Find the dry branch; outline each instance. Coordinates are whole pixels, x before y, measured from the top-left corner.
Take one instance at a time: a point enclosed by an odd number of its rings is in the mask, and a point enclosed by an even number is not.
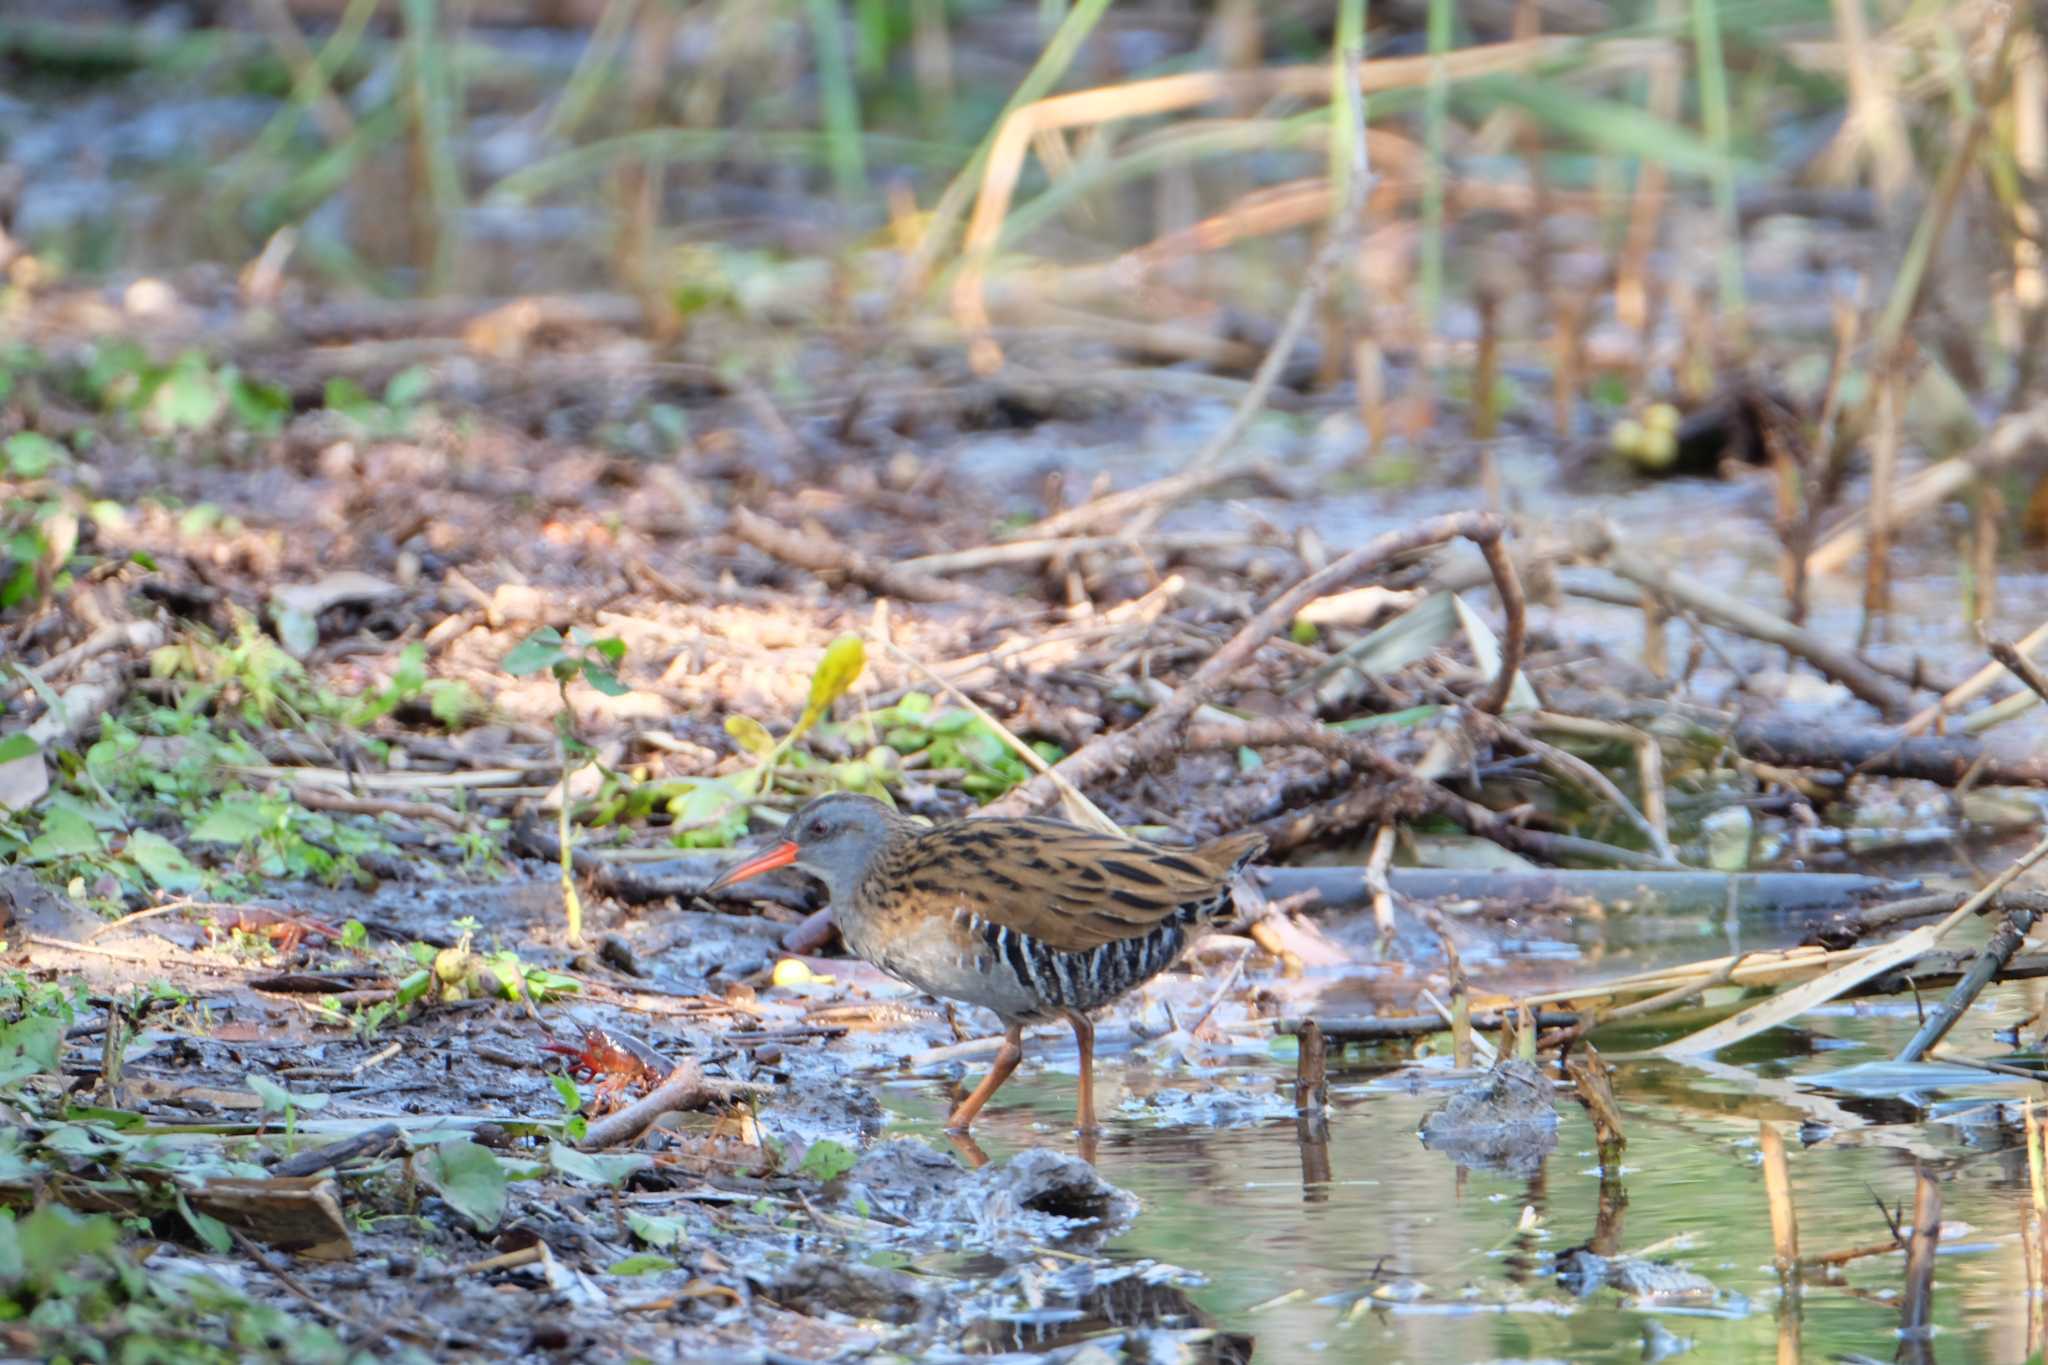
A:
[[[1800,1262],[1796,1213],[1783,1140],[1776,1126],[1768,1120],[1761,1120],[1759,1132],[1776,1267],[1781,1277],[1795,1274]]]
[[[580,1147],[594,1151],[628,1142],[636,1138],[665,1114],[676,1111],[705,1109],[727,1101],[730,1096],[730,1087],[708,1080],[695,1060],[684,1058],[664,1081],[645,1096],[623,1109],[590,1123]]]
[[[1304,604],[1347,585],[1365,572],[1397,556],[1458,537],[1470,538],[1484,548],[1497,542],[1505,530],[1500,517],[1468,512],[1432,519],[1406,530],[1386,533],[1301,580],[1252,618],[1169,697],[1135,726],[1095,739],[1060,762],[1053,770],[1078,788],[1098,777],[1144,765],[1171,748],[1185,723],[1274,635],[1287,627]],[[1501,595],[1508,612],[1501,670],[1484,704],[1502,705],[1521,662],[1524,634],[1521,594],[1505,554],[1487,557],[1501,579]],[[1047,774],[1035,777],[985,809],[984,815],[1018,816],[1046,808],[1057,797],[1057,788]]]
[[[1741,599],[1704,586],[1694,578],[1679,578],[1616,547],[1609,551],[1605,563],[1614,573],[1713,624],[1782,648],[1809,663],[1888,716],[1904,713],[1910,697],[1906,690],[1884,676],[1859,656],[1836,646],[1774,614]]]
[[[1928,781],[1953,788],[1971,774],[1975,781],[1997,785],[2048,785],[2048,757],[2000,757],[1978,740],[1957,737],[1907,736],[1896,730],[1863,726],[1821,727],[1810,721],[1767,719],[1738,725],[1733,738],[1736,749],[1750,759],[1784,768],[1829,769],[1862,775]]]
[[[1982,478],[1994,476],[2048,444],[2048,402],[2001,418],[1978,448],[1935,464],[1900,482],[1893,495],[1889,519],[1892,525],[1913,524],[1938,504]],[[1862,514],[1830,535],[1807,559],[1807,574],[1817,576],[1839,569],[1864,548],[1868,538],[1867,518]]]
[[[741,507],[733,508],[733,529],[743,540],[779,560],[812,572],[841,573],[879,594],[911,602],[989,604],[997,601],[982,592],[944,579],[872,558],[812,529],[800,533]]]

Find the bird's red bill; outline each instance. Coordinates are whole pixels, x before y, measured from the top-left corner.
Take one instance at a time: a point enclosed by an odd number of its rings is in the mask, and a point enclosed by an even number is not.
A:
[[[791,841],[784,841],[767,851],[726,870],[707,887],[707,891],[716,891],[766,872],[791,865],[796,860],[799,850],[798,845]]]

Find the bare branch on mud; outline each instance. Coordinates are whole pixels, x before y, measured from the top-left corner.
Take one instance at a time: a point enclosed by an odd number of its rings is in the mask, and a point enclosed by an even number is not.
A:
[[[1173,745],[1182,726],[1273,636],[1288,626],[1305,603],[1344,586],[1368,570],[1404,554],[1462,536],[1485,546],[1504,534],[1503,520],[1491,514],[1467,512],[1432,519],[1405,530],[1386,533],[1297,582],[1244,625],[1166,700],[1133,727],[1097,738],[1056,765],[1054,771],[1078,787],[1100,776],[1144,766]],[[1014,816],[1045,808],[1057,795],[1057,786],[1042,774],[986,807],[984,814]],[[1497,679],[1486,700],[1502,698],[1521,662],[1523,629],[1520,611],[1511,611],[1504,640],[1501,673],[1506,683]],[[1504,586],[1502,599],[1519,607],[1519,590]]]

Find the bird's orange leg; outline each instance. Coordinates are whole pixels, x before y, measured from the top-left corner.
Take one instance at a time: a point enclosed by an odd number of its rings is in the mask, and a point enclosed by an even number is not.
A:
[[[1022,1057],[1022,1024],[1011,1024],[1006,1031],[1005,1038],[988,1073],[977,1087],[950,1115],[946,1126],[949,1131],[965,1132],[981,1109],[1016,1068]]]
[[[1079,1096],[1077,1116],[1077,1128],[1083,1135],[1099,1132],[1094,1103],[1093,1068],[1094,1033],[1092,1022],[1080,1010],[1068,1011],[1067,1017],[1074,1031],[1079,1055]]]

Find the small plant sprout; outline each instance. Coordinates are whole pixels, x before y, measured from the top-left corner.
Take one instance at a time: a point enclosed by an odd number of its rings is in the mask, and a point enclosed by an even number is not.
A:
[[[579,678],[607,697],[617,697],[629,690],[615,671],[626,653],[625,642],[616,638],[595,638],[579,628],[573,628],[566,640],[558,629],[549,626],[533,633],[508,653],[500,664],[508,674],[519,678],[547,671],[557,683],[561,703],[556,715],[555,729],[561,765],[561,799],[558,812],[558,829],[561,882],[569,943],[582,944],[582,906],[574,885],[569,792],[572,775],[595,758],[595,753],[576,733],[574,712],[568,697],[569,686]]]
[[[827,649],[813,675],[805,708],[795,726],[779,741],[772,741],[765,727],[751,717],[740,715],[729,717],[724,725],[728,735],[746,752],[759,758],[751,788],[757,796],[765,797],[772,792],[776,764],[792,745],[822,721],[834,703],[856,683],[865,665],[865,647],[860,636],[849,634],[837,637]]]

